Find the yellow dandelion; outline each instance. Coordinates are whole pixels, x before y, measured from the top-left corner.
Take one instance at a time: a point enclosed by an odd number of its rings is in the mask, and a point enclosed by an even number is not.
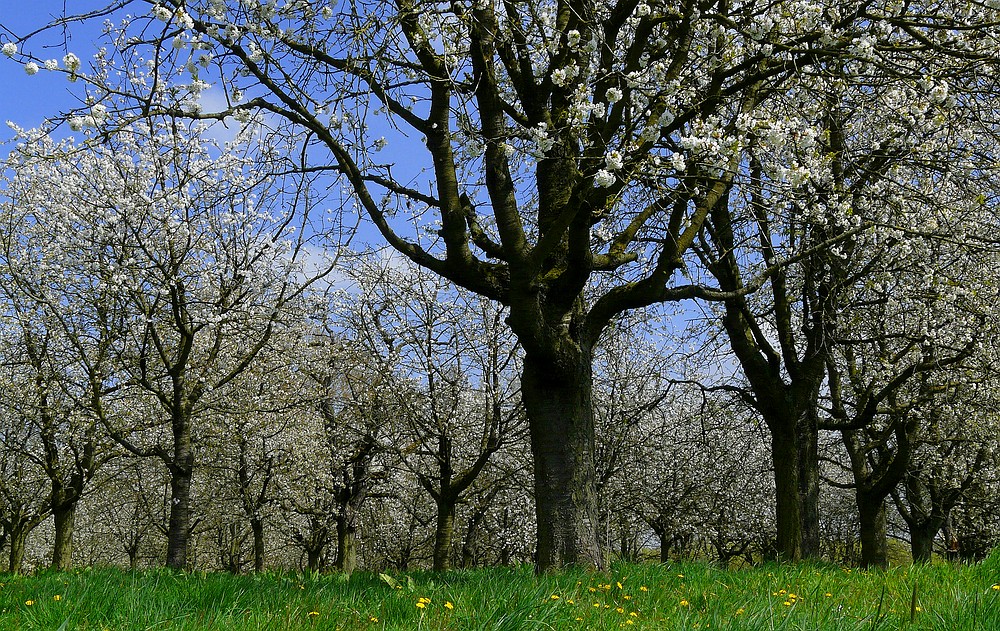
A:
[[[307,615],[312,618],[317,617],[320,615],[318,611],[309,611]]]
[[[742,608],[738,608],[735,614],[736,615],[742,615],[745,611],[745,609],[741,607]]]
[[[575,604],[575,601],[571,599],[567,599],[567,601],[566,602],[571,605]]]
[[[25,603],[26,606],[31,606],[35,604],[35,601],[33,600],[29,600],[25,601]]]
[[[832,593],[828,592],[826,592],[825,595],[826,598],[832,597]]]
[[[915,609],[915,611],[920,612],[922,611],[922,607],[918,606],[916,606]]]
[[[588,588],[590,593],[595,593],[597,591],[596,588],[592,587],[590,587]]]
[[[425,609],[426,607],[426,603],[418,601],[415,605],[417,608],[421,609]]]
[[[632,596],[627,594],[625,595],[623,595],[623,599],[626,600],[631,600],[632,598]]]
[[[598,608],[600,607],[600,603],[595,602],[594,604],[593,602],[593,607]]]
[[[617,588],[620,590],[624,589],[623,588],[623,586],[621,582],[616,582]]]
[[[683,578],[685,577],[684,574],[680,573],[678,573],[677,576],[679,578]]]
[[[370,619],[370,622],[376,623],[378,622],[378,618],[374,616],[370,616],[369,621]]]
[[[791,606],[792,602],[787,600],[782,603],[786,606]]]
[[[620,614],[624,614],[625,612],[624,608],[620,607],[618,607],[617,609],[616,607],[616,612]]]
[[[574,619],[577,621],[583,621],[583,618],[582,617],[578,617]]]
[[[454,604],[449,601],[447,601],[444,603],[444,607],[449,610],[453,610],[454,608]]]
[[[778,595],[783,595],[787,594],[786,590],[782,589],[777,592]]]
[[[629,625],[633,625],[634,623],[634,621],[630,619],[626,620],[625,624]]]
[[[634,611],[633,611],[629,613],[630,618],[631,617],[638,617],[638,613]]]
[[[552,594],[550,597],[551,600],[558,600],[561,598],[556,594]]]
[[[685,599],[682,599],[679,604],[681,607],[685,607],[689,606],[689,601]]]
[[[1000,584],[993,584],[991,588],[994,590],[1000,590]]]
[[[648,588],[644,585],[639,588],[641,592],[648,592]]]
[[[62,598],[62,596],[58,594],[53,596],[53,600],[56,601],[60,601]]]

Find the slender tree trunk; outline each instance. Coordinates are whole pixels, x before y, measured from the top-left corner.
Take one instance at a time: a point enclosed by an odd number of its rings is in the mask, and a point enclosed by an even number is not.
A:
[[[887,531],[885,499],[872,497],[860,490],[857,494],[857,502],[860,520],[861,557],[860,564],[864,569],[873,567],[884,568],[888,566]]]
[[[253,541],[254,571],[258,573],[264,571],[265,563],[264,527],[262,518],[257,517],[251,517],[250,523]]]
[[[321,569],[322,554],[323,546],[310,546],[306,548],[307,558],[307,569],[311,572],[319,572]]]
[[[352,574],[357,567],[356,528],[350,519],[342,516],[337,518],[337,555],[336,566],[337,570],[348,575]]]
[[[192,471],[191,467],[175,465],[171,469],[171,503],[167,535],[167,553],[166,566],[173,569],[182,570],[186,568],[188,560],[188,547],[190,535]]]
[[[73,542],[77,501],[61,503],[53,509],[54,523],[54,544],[51,568],[60,571],[66,571],[72,568]]]
[[[183,571],[187,567],[191,517],[191,495],[194,464],[194,456],[191,433],[191,419],[183,412],[175,410],[172,421],[173,441],[173,457],[166,462],[171,478],[171,502],[167,534],[167,552],[166,567]]]
[[[658,537],[660,546],[659,553],[659,558],[661,563],[668,563],[670,560],[670,550],[671,538],[666,528],[657,531],[656,533]]]
[[[776,498],[776,545],[780,560],[794,562],[801,560],[802,551],[801,487],[799,479],[800,468],[798,463],[799,447],[794,425],[784,430],[772,427],[772,459],[774,471]]]
[[[8,571],[13,574],[17,574],[21,572],[23,565],[27,535],[28,535],[31,529],[27,522],[20,522],[14,524],[9,533],[8,546],[9,544],[9,558]]]
[[[454,501],[446,497],[442,497],[437,503],[437,513],[433,559],[433,571],[444,571],[451,568],[451,546],[454,529],[454,520],[455,508]]]
[[[571,565],[580,565],[602,568],[604,564],[599,544],[597,504],[595,485],[594,442],[595,429],[592,407],[592,369],[590,353],[579,353],[571,359],[563,354],[563,365],[542,361],[529,354],[525,356],[521,383],[523,400],[528,415],[534,467],[534,482],[538,540],[536,555],[536,570],[544,572]]]

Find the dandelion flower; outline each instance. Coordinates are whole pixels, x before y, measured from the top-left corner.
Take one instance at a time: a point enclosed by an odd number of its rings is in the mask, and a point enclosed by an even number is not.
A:
[[[786,606],[791,606],[792,602],[787,600],[782,603]]]
[[[996,590],[1000,590],[1000,584],[996,584],[992,585],[991,589]]]
[[[320,615],[318,611],[309,611],[307,615],[311,618],[317,617]]]
[[[53,596],[53,600],[56,601],[60,601],[62,598],[62,596],[58,594]]]
[[[648,588],[644,585],[639,588],[641,592],[648,592]]]
[[[426,604],[422,602],[418,601],[415,605],[417,608],[422,609],[426,608]]]
[[[681,605],[679,606],[685,607],[689,606],[689,601],[685,599],[682,599],[679,604]]]
[[[557,600],[561,598],[556,594],[552,594],[550,597],[551,600]]]
[[[25,601],[25,603],[26,606],[31,606],[35,604],[35,601],[33,600],[29,600]]]
[[[454,605],[449,601],[446,601],[443,606],[449,610],[453,610],[454,609]]]

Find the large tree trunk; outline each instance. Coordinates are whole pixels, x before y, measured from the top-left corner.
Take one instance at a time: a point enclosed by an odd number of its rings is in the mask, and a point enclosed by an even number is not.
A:
[[[591,397],[592,385],[591,358],[588,353],[580,353],[571,360],[566,352],[563,356],[563,365],[542,361],[530,354],[525,355],[521,384],[523,400],[528,416],[534,467],[535,499],[538,538],[536,556],[537,570],[544,572],[571,565],[581,565],[601,568],[604,564],[597,533],[598,517],[595,483],[594,444],[595,431]]]
[[[857,494],[857,502],[859,513],[861,549],[861,557],[860,564],[864,569],[873,567],[884,568],[888,566],[888,559],[886,509],[884,497],[874,497],[859,490]]]
[[[337,518],[337,550],[336,569],[348,575],[352,574],[357,566],[356,528],[353,522],[354,521],[342,516]]]
[[[801,558],[818,559],[821,555],[819,508],[819,477],[818,434],[817,418],[813,410],[802,413],[797,429],[798,433],[797,442],[798,447],[799,491],[801,531]]]
[[[802,559],[802,534],[800,469],[798,459],[799,455],[797,433],[793,426],[783,431],[772,426],[772,461],[774,469],[776,500],[776,546],[780,560],[794,562]]]
[[[63,503],[53,508],[54,524],[54,544],[51,568],[60,571],[66,571],[72,568],[73,540],[77,501]]]
[[[451,568],[451,545],[453,536],[455,507],[454,502],[447,498],[441,498],[437,503],[437,513],[435,533],[435,540],[433,558],[433,571],[444,571]]]
[[[934,542],[938,531],[940,530],[943,521],[935,520],[918,525],[914,524],[910,524],[911,553],[913,562],[917,564],[930,563],[932,559]]]

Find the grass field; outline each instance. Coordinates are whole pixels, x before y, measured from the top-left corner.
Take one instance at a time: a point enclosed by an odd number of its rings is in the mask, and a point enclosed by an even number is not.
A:
[[[341,576],[182,574],[160,571],[129,573],[114,569],[88,569],[66,574],[44,573],[34,576],[0,576],[0,630],[70,629],[119,631],[173,629],[253,630],[359,629],[491,629],[517,631],[523,629],[707,629],[868,630],[889,629],[959,631],[1000,629],[1000,554],[976,566],[897,567],[887,571],[861,571],[820,564],[773,565],[730,571],[703,564],[617,565],[608,573],[568,572],[536,579],[529,568],[502,568],[434,574],[425,572],[385,575],[356,573],[348,580]]]

